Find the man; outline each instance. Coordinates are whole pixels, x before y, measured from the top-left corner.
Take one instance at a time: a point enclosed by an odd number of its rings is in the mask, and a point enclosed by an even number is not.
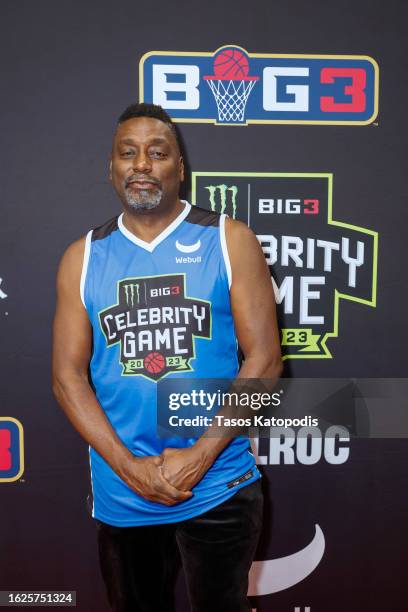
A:
[[[255,236],[244,224],[180,201],[178,193],[185,174],[177,134],[169,116],[158,106],[135,103],[121,115],[114,138],[109,175],[124,212],[71,245],[62,258],[57,279],[57,306],[54,327],[53,392],[70,420],[89,445],[93,494],[93,516],[97,521],[100,562],[111,605],[115,611],[172,611],[172,583],[178,553],[183,563],[192,610],[196,612],[237,612],[250,609],[246,596],[247,578],[261,528],[262,500],[258,471],[247,439],[242,437],[158,438],[156,431],[156,385],[161,378],[275,378],[281,371],[280,348],[272,286],[264,257]],[[246,359],[239,372],[237,342]],[[89,363],[93,386],[88,380]]]

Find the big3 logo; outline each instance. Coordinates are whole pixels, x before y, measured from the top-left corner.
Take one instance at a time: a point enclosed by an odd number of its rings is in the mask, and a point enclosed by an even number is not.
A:
[[[249,53],[241,47],[234,45],[226,45],[213,52],[148,51],[141,59],[139,73],[139,98],[141,102],[152,102],[165,108],[176,122],[202,122],[220,125],[235,125],[279,123],[365,125],[374,121],[378,112],[378,93],[379,69],[375,60],[368,56],[362,56]]]

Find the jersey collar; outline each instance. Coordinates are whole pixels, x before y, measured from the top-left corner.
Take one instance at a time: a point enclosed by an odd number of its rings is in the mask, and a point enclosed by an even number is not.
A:
[[[146,242],[137,237],[124,226],[123,221],[123,213],[120,214],[118,218],[118,227],[122,234],[132,242],[138,246],[150,252],[151,252],[177,228],[187,216],[191,208],[191,204],[184,200],[180,201],[185,205],[184,208],[178,216],[151,242]]]

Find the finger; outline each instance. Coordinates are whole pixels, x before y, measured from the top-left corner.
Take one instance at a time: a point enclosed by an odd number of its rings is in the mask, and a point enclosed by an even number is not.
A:
[[[187,490],[180,487],[179,488],[179,483],[177,477],[177,473],[175,476],[164,467],[160,472],[161,475],[168,484],[174,488],[180,491],[181,490]]]
[[[162,470],[158,469],[160,481],[159,479],[160,492],[163,492],[165,495],[170,497],[171,499],[182,500],[186,499],[192,496],[194,494],[190,491],[184,491],[180,490],[164,478],[162,474]]]
[[[173,473],[167,468],[165,464],[159,467],[160,473],[166,481],[173,487],[180,491],[187,491],[191,490],[190,487],[187,487],[183,484],[186,479],[186,475],[178,473]]]
[[[149,501],[152,501],[158,504],[163,505],[169,507],[174,506],[180,503],[182,503],[178,500],[170,500],[166,498],[153,498]]]
[[[138,494],[151,501],[168,505],[172,505],[189,499],[193,493],[180,491],[170,485],[164,480],[157,478],[156,480],[152,480],[148,486],[143,487],[143,490],[137,490]]]
[[[157,494],[153,494],[152,493],[148,494],[145,494],[144,497],[147,500],[152,502],[161,504],[162,505],[171,506],[176,504],[179,503],[178,501],[169,499],[165,497],[163,497]]]
[[[177,474],[178,473],[174,474],[169,469],[165,462],[160,466],[158,468],[159,472],[162,477],[169,483],[174,487],[177,488],[177,486],[172,482],[177,479]]]
[[[163,463],[159,468],[160,475],[168,482],[171,483],[171,473],[169,473],[169,471],[165,463]]]
[[[187,491],[180,490],[167,483],[166,488],[161,489],[160,493],[172,500],[179,501],[183,501],[188,499],[193,496],[193,492],[186,490]]]
[[[187,500],[192,496],[188,494],[179,499],[179,498],[175,499],[157,490],[153,495],[152,493],[146,498],[151,501],[169,506],[177,504]]]

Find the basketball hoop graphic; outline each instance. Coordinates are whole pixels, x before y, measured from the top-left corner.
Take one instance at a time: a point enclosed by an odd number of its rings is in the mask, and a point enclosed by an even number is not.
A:
[[[240,49],[233,47],[223,49],[215,56],[214,63],[214,75],[204,76],[214,96],[217,105],[219,122],[230,123],[240,123],[244,122],[245,109],[250,94],[255,84],[260,78],[256,76],[248,76],[249,68],[249,63],[248,58]]]

